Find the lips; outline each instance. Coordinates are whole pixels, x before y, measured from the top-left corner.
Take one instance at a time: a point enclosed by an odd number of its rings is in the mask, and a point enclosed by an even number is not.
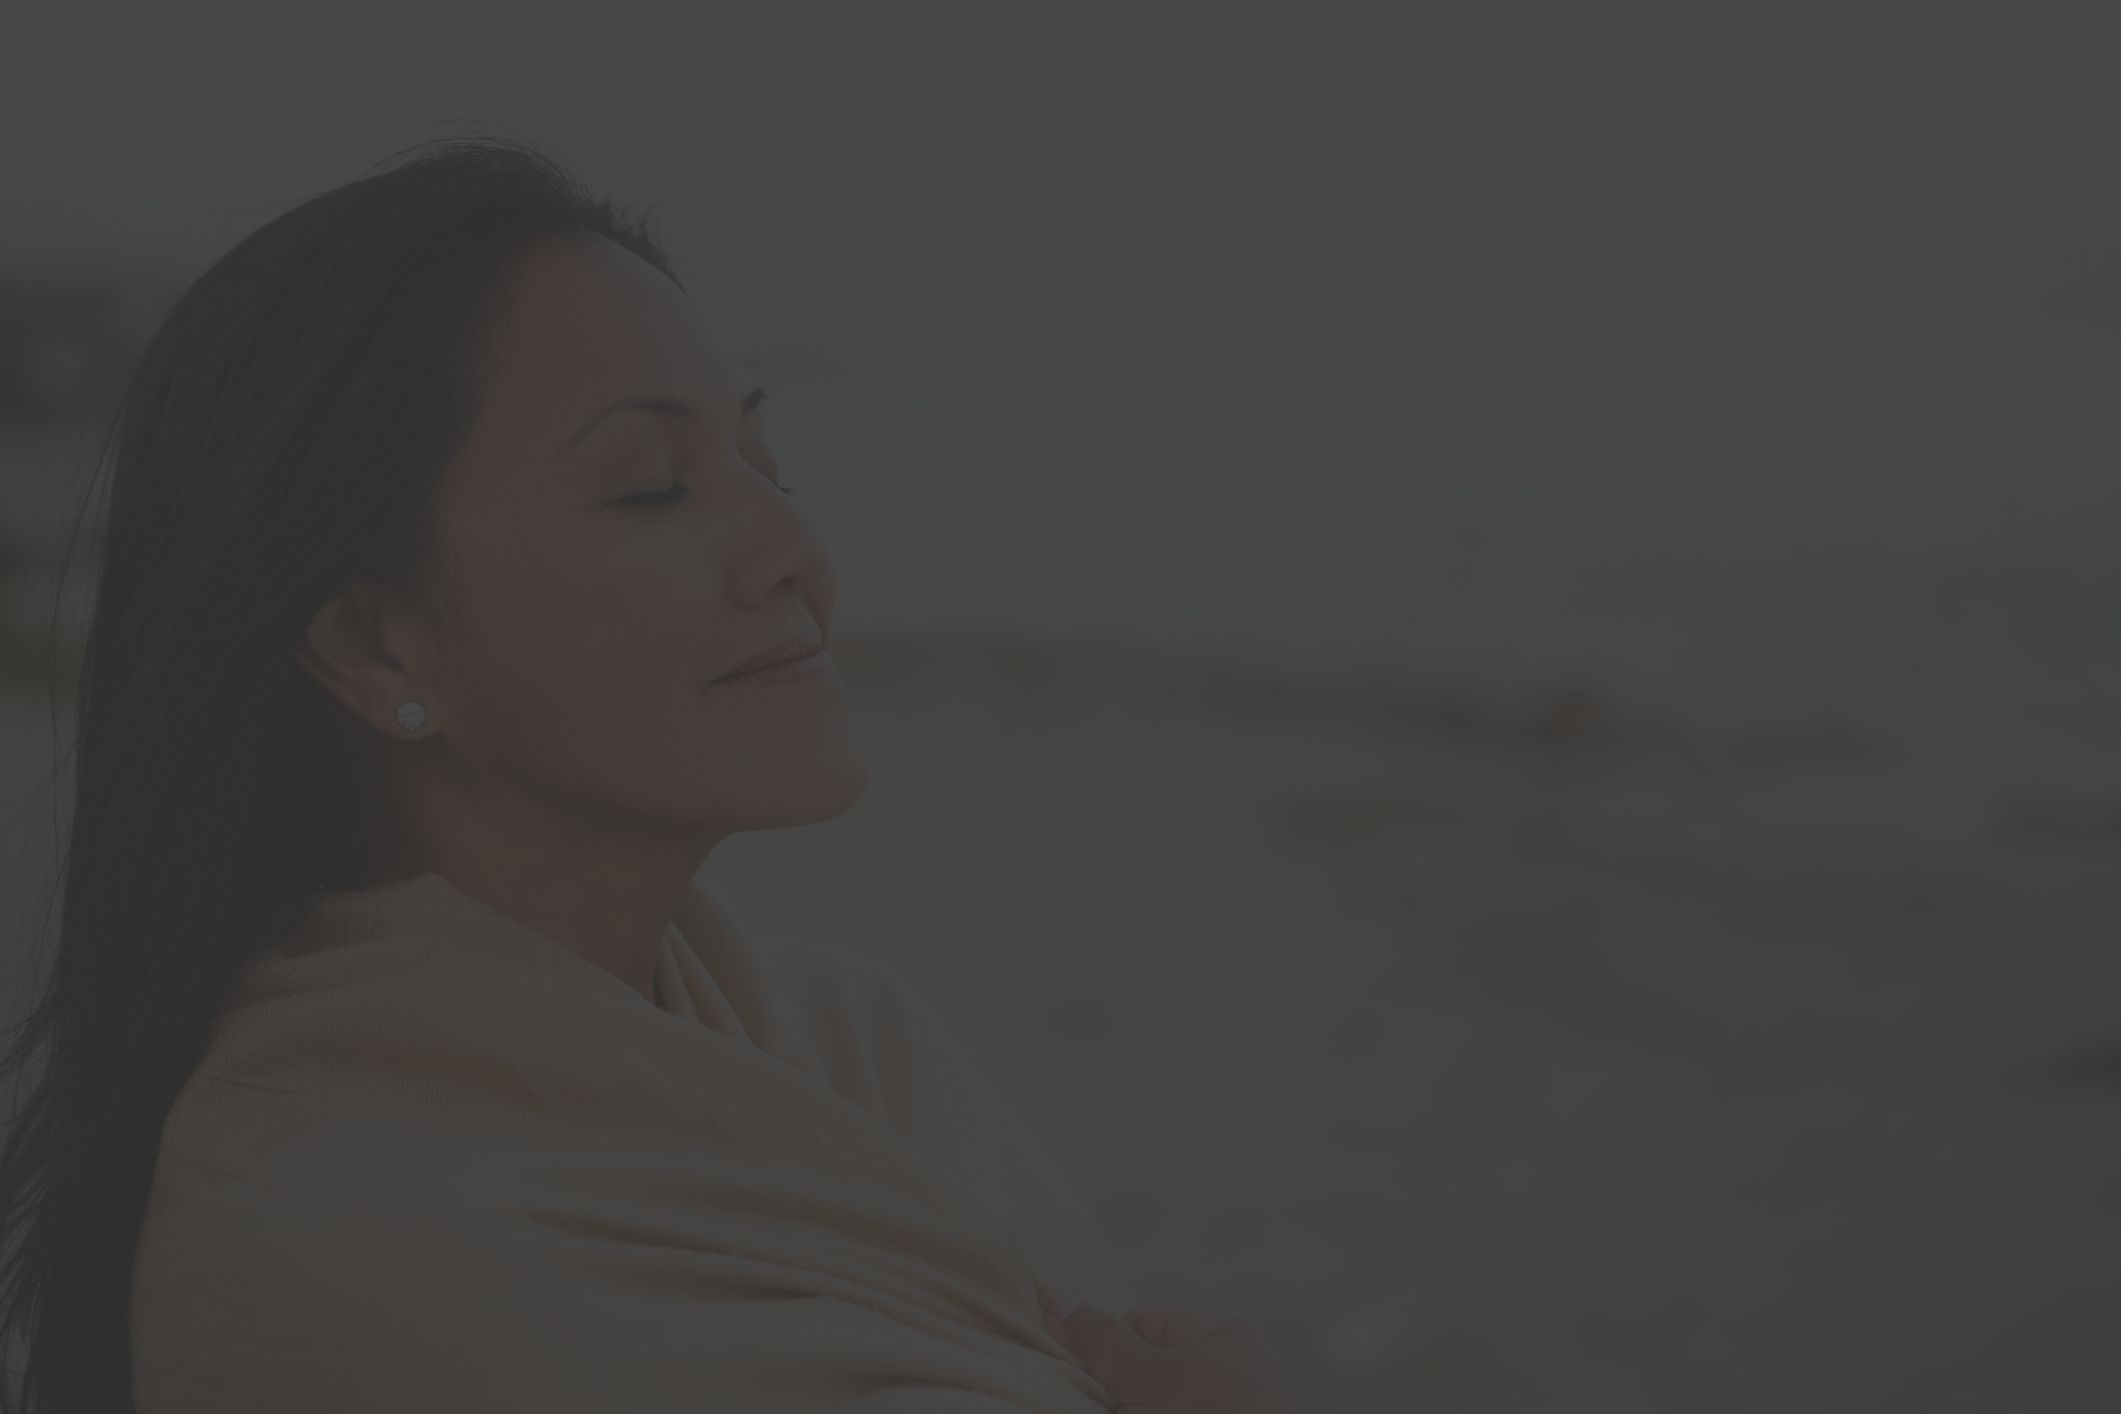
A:
[[[743,662],[723,675],[719,681],[742,676],[750,673],[796,662],[811,657],[822,650],[822,641],[815,638],[784,641]]]

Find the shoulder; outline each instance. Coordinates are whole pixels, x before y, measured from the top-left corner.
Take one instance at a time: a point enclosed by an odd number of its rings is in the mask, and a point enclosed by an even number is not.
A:
[[[412,1112],[386,1110],[340,1090],[275,1089],[201,1070],[185,1085],[165,1122],[149,1195],[140,1251],[143,1268],[165,1253],[194,1263],[218,1253],[230,1263],[308,1271],[311,1259],[326,1255],[356,1267],[379,1235],[425,1234],[430,1229],[473,1234],[462,1219],[476,1208],[482,1176],[472,1170],[477,1151]]]
[[[129,1307],[134,1370],[142,1410],[380,1407],[333,1403],[356,1390],[382,1400],[351,1333],[365,1331],[371,1354],[447,1388],[453,1359],[444,1335],[475,1293],[512,1259],[493,1207],[471,1200],[479,1182],[449,1145],[422,1144],[411,1132],[328,1112],[313,1096],[253,1090],[204,1074],[195,1078],[170,1114],[135,1254]]]

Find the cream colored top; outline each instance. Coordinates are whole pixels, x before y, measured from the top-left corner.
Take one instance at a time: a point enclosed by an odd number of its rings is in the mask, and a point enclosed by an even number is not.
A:
[[[139,1414],[547,1414],[628,1411],[1088,1414],[1108,1407],[1097,1384],[1043,1328],[1033,1283],[1052,1281],[1111,1311],[1134,1302],[1126,1275],[1063,1171],[1007,1105],[926,998],[881,961],[842,947],[755,944],[702,889],[689,887],[659,956],[654,1004],[610,973],[429,874],[355,892],[323,895],[289,936],[243,971],[165,1128],[131,1291],[132,1361]]]

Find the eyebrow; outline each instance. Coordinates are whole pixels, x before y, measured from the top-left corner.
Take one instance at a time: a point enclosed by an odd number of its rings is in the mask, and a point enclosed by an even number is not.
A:
[[[619,400],[599,410],[578,428],[562,445],[563,452],[574,449],[599,425],[610,416],[626,410],[637,410],[682,420],[703,421],[709,415],[706,406],[700,399],[677,397],[652,396]],[[749,416],[768,397],[766,388],[754,386],[739,403],[739,417]]]

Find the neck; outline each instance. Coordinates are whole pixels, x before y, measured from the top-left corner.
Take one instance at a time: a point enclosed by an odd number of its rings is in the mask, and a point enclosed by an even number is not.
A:
[[[451,828],[377,828],[371,816],[358,859],[360,884],[381,883],[432,871],[500,913],[573,950],[657,1004],[654,979],[667,930],[679,902],[716,841],[644,832],[626,835],[596,833],[569,822],[556,822],[525,802],[511,807],[451,818]],[[425,811],[417,818],[432,822],[444,817]]]

